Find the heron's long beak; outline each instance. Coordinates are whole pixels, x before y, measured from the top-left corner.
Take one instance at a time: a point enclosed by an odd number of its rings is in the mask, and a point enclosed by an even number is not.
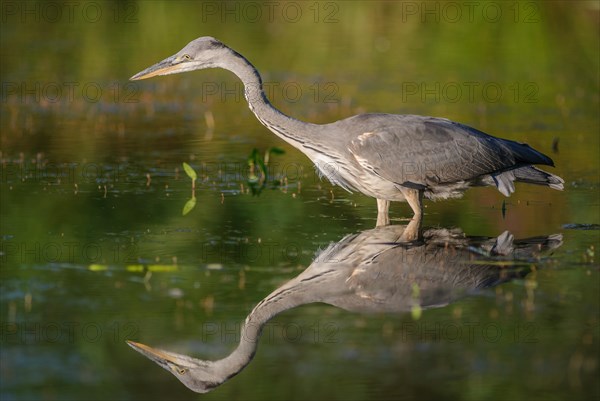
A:
[[[164,75],[173,74],[179,72],[182,68],[184,64],[175,61],[176,57],[175,56],[171,56],[155,64],[136,74],[129,79],[132,80],[139,80],[148,78],[160,75]]]
[[[173,363],[178,363],[176,355],[169,352],[158,349],[153,348],[143,344],[127,340],[127,344],[135,350],[139,352],[143,355],[156,362],[162,362],[167,361]]]

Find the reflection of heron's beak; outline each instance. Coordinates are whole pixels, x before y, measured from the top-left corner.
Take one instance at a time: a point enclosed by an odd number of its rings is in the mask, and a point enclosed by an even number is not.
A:
[[[164,75],[173,74],[178,72],[183,69],[184,64],[178,62],[174,64],[175,56],[171,56],[159,62],[136,74],[129,79],[132,80],[139,80],[148,78],[160,75]]]
[[[143,344],[127,340],[127,344],[135,350],[139,352],[150,359],[156,362],[161,361],[167,361],[173,363],[177,363],[175,355],[173,355],[169,352],[153,348]]]

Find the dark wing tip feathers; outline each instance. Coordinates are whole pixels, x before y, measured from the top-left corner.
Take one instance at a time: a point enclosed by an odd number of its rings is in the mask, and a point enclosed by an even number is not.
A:
[[[551,158],[535,149],[528,144],[524,143],[517,142],[513,142],[514,144],[519,146],[520,149],[515,149],[515,145],[511,146],[511,150],[514,152],[517,157],[517,161],[527,164],[539,164],[546,165],[554,167],[554,162]],[[506,142],[512,142],[511,140]]]
[[[526,164],[537,164],[548,165],[554,167],[554,163],[551,158],[535,149],[528,144],[521,142],[514,141],[493,136],[467,125],[448,120],[447,122],[454,126],[458,126],[463,130],[468,132],[479,138],[485,138],[494,143],[492,147],[499,146],[498,142],[503,144],[515,158],[517,163]]]

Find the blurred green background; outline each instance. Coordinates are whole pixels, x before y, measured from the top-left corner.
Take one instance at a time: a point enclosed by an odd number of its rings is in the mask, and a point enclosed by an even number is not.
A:
[[[521,184],[510,199],[491,188],[472,189],[463,199],[426,204],[426,226],[458,227],[469,235],[494,237],[509,229],[517,238],[563,233],[564,245],[532,274],[440,309],[425,311],[418,323],[497,324],[508,333],[528,322],[535,327],[535,342],[517,341],[507,334],[497,344],[482,340],[453,342],[403,335],[403,323],[415,324],[411,316],[364,316],[321,305],[299,308],[278,317],[274,324],[300,325],[307,332],[331,322],[338,329],[334,344],[318,340],[288,341],[281,333],[263,341],[255,361],[242,374],[204,398],[235,399],[494,399],[598,399],[598,353],[599,137],[599,37],[600,7],[597,1],[366,2],[292,1],[269,2],[215,1],[64,2],[2,1],[0,139],[1,331],[0,382],[2,399],[187,399],[196,397],[167,373],[126,347],[125,338],[214,360],[227,354],[235,345],[235,336],[203,338],[204,324],[215,324],[232,334],[257,302],[310,264],[317,251],[349,234],[375,226],[376,202],[359,194],[350,194],[319,179],[308,159],[262,127],[246,106],[241,83],[228,71],[210,70],[131,83],[128,78],[200,36],[214,36],[247,57],[262,74],[271,102],[285,113],[306,121],[326,123],[362,112],[412,113],[447,117],[501,137],[526,142],[555,160],[555,173],[565,178],[565,192]],[[266,188],[256,197],[248,189],[248,155],[276,146],[286,151],[272,157]],[[184,216],[181,211],[192,195],[191,183],[182,169],[184,161],[198,172],[195,208]],[[404,223],[411,212],[405,203],[392,205],[393,223]],[[529,306],[531,285],[535,290],[535,308]]]

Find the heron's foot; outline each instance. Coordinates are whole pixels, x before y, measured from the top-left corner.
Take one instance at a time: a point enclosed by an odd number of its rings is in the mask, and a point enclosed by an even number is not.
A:
[[[421,215],[417,216],[415,215],[411,220],[404,230],[400,238],[400,242],[408,242],[415,241],[421,239],[421,232],[422,220]]]

